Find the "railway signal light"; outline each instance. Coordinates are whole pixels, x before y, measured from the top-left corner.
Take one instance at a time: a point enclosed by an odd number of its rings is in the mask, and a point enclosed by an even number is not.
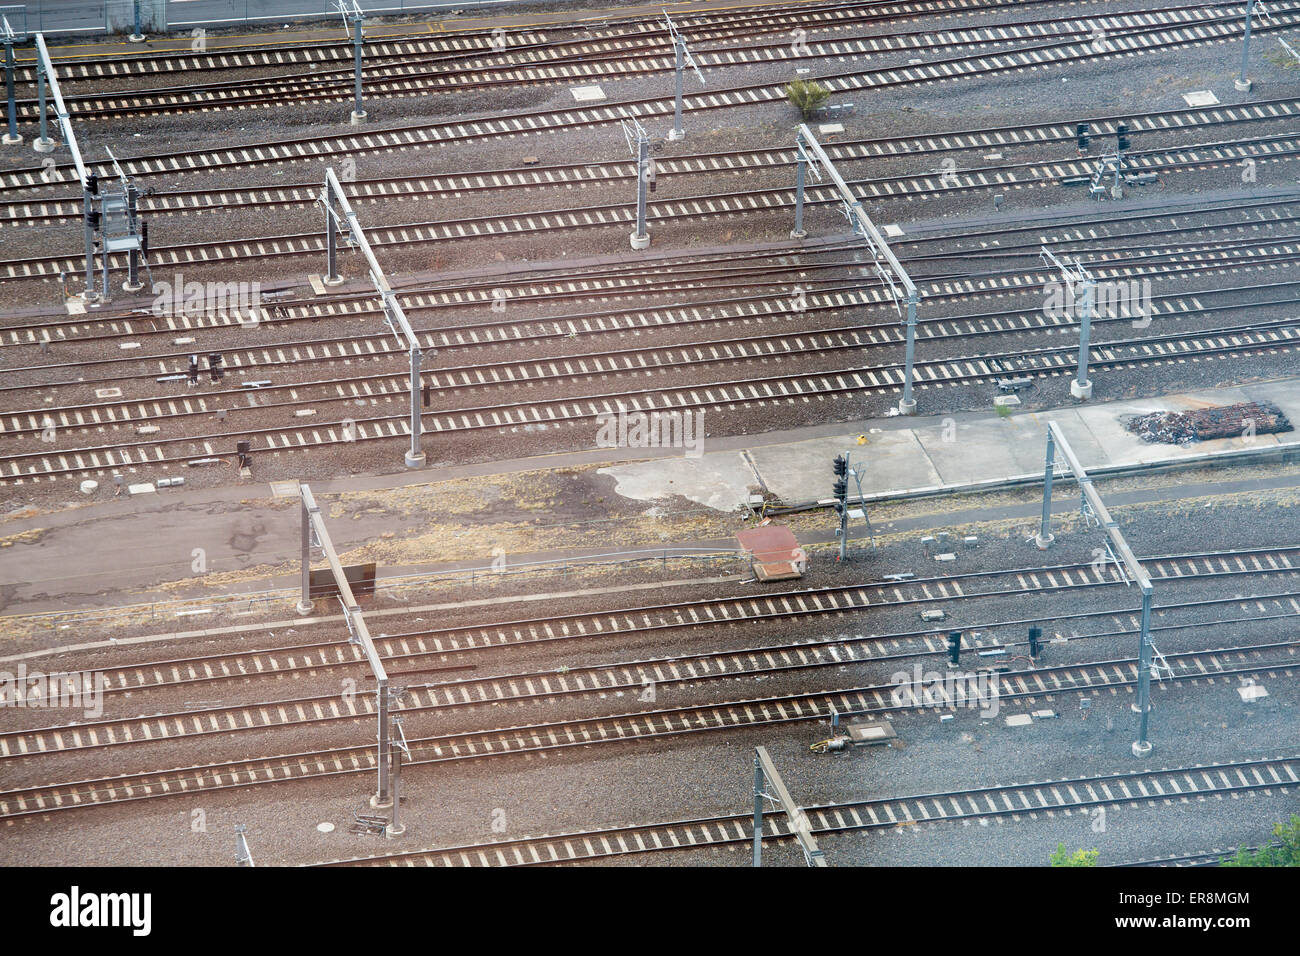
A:
[[[87,221],[90,228],[93,232],[98,232],[101,227],[102,216],[100,211],[91,209],[87,215]]]
[[[147,221],[141,221],[140,226],[140,252],[142,257],[147,258],[149,246],[148,231],[148,225]]]
[[[1037,658],[1041,649],[1041,640],[1042,630],[1038,627],[1030,627],[1028,634],[1029,649],[1031,658]]]
[[[244,469],[251,467],[251,440],[238,440],[236,449],[239,460],[239,468]]]
[[[86,191],[92,196],[97,196],[99,192],[98,174],[94,172],[90,172],[87,177],[86,184]]]
[[[1086,153],[1090,144],[1089,130],[1090,132],[1090,124],[1084,123],[1076,124],[1076,137],[1079,153]]]
[[[847,477],[848,473],[848,463],[843,455],[837,455],[833,460],[833,471],[835,478],[833,485],[833,496],[836,501],[835,508],[841,514],[845,513],[848,493]]]
[[[197,384],[199,375],[199,364],[197,355],[191,355],[188,370],[189,380],[191,384]]]
[[[221,353],[210,353],[208,356],[208,363],[212,382],[220,381],[223,375],[222,361],[223,362]]]
[[[949,660],[951,664],[955,666],[959,664],[961,643],[961,631],[953,631],[948,634],[947,640]]]
[[[1129,149],[1131,144],[1128,135],[1128,126],[1122,123],[1117,125],[1116,132],[1117,149],[1121,152]]]

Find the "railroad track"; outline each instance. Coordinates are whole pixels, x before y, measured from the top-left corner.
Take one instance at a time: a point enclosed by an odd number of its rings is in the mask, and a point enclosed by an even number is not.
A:
[[[488,430],[531,431],[590,423],[608,415],[727,409],[786,402],[824,401],[850,395],[894,393],[902,387],[903,366],[896,362],[873,366],[718,381],[702,385],[632,389],[574,398],[507,402],[422,413],[423,429],[430,434],[465,434]],[[296,426],[265,426],[215,434],[174,437],[135,434],[128,442],[57,449],[24,450],[0,456],[0,483],[11,485],[149,466],[170,466],[232,454],[229,447],[237,437],[254,441],[254,454],[294,451],[410,437],[404,405],[393,414],[363,416]],[[1092,353],[1092,368],[1145,368],[1222,359],[1230,356],[1290,353],[1300,341],[1300,319],[1284,319],[1193,335],[1178,333],[1096,344]],[[915,363],[914,386],[922,390],[992,381],[1013,367],[1017,374],[1041,379],[1074,373],[1074,346],[1063,346]],[[345,392],[340,399],[405,402],[400,389]],[[196,414],[184,406],[190,399],[179,399],[176,414]],[[576,368],[569,374],[593,374]],[[486,376],[478,384],[494,384]],[[160,404],[154,415],[165,414]]]
[[[814,836],[960,821],[1036,818],[1118,805],[1184,804],[1256,792],[1289,791],[1300,783],[1300,757],[1284,756],[1152,770],[1129,771],[1027,783],[984,787],[809,806],[800,810]],[[641,825],[606,827],[559,834],[395,852],[331,861],[320,866],[521,866],[575,863],[666,851],[691,850],[749,843],[753,838],[752,811]],[[784,812],[764,811],[762,841],[794,840],[789,818]]]
[[[715,16],[679,13],[675,21],[696,40],[723,39],[736,35],[738,25],[750,32],[771,32],[797,26],[831,30],[922,17],[959,18],[1050,3],[1056,0],[950,0],[940,3],[802,5],[785,14],[767,9],[751,13],[729,10],[723,27],[717,27]],[[123,77],[210,72],[271,67],[353,63],[352,45],[340,37],[338,41],[184,53],[134,53],[128,56],[84,59],[60,55],[57,46],[51,53],[63,82]],[[483,30],[431,36],[425,33],[366,41],[364,62],[399,62],[421,57],[438,57],[452,64],[492,50],[499,35]],[[647,47],[663,44],[662,20],[656,17],[626,18],[600,23],[601,36],[583,38],[574,52],[593,55],[616,54],[629,49],[627,42],[639,40]],[[567,26],[559,24],[542,29],[510,31],[503,52],[515,55],[542,47],[544,52],[576,42],[561,35],[593,31],[591,25]],[[36,82],[35,64],[17,49],[16,82]],[[983,28],[992,39],[1015,24]],[[1074,0],[1073,6],[1101,5],[1109,0]]]
[[[1185,867],[1218,866],[1223,860],[1234,858],[1239,848],[1234,847],[1229,849],[1205,851],[1198,853],[1178,855],[1172,854],[1168,856],[1115,863],[1101,863],[1100,866],[1132,868],[1137,867]],[[1258,846],[1246,847],[1252,852],[1262,849]],[[1282,844],[1273,844],[1274,847]]]
[[[819,692],[749,699],[425,737],[407,737],[410,753],[406,768],[529,753],[553,753],[605,743],[643,741],[720,730],[738,730],[827,719],[833,706],[837,713],[889,714],[918,708],[894,702],[895,685],[876,685]],[[352,775],[376,770],[376,745],[366,744],[156,771],[137,772],[74,782],[37,785],[0,791],[0,819],[39,816],[72,809],[310,779]],[[1116,691],[1137,685],[1137,659],[1117,659],[996,675],[997,702],[1034,700],[1059,693]],[[1263,674],[1292,676],[1295,661],[1284,659],[1261,661],[1255,648],[1240,647],[1165,656],[1173,675],[1166,675],[1160,686]]]
[[[1080,48],[1096,56],[1122,49],[1132,52],[1151,43],[1158,47],[1181,46],[1197,35],[1191,29],[1228,25],[1240,17],[1214,6],[1200,4],[1147,12],[1013,23],[995,29],[973,28],[807,41],[798,49],[784,36],[777,42],[710,49],[708,37],[695,36],[694,59],[703,70],[781,62],[825,60],[832,57],[862,59],[902,52],[933,54],[969,48],[982,49],[1020,44],[1016,49],[1000,51],[1003,57],[1019,54],[1036,63],[1079,56]],[[647,44],[645,37],[542,49],[486,51],[487,56],[456,62],[389,62],[368,70],[367,95],[372,98],[401,97],[508,86],[587,82],[674,71],[672,48],[663,34]],[[144,90],[65,95],[71,116],[85,120],[198,111],[226,110],[301,102],[345,101],[353,97],[353,69],[342,68],[330,71]],[[900,85],[896,73],[901,65],[863,75],[871,86]],[[16,105],[20,120],[35,121],[39,115],[36,100],[19,100]],[[961,70],[972,57],[969,53],[932,62],[950,70]],[[727,38],[745,37],[744,30],[727,30]],[[978,72],[988,71],[988,62],[979,64]],[[1099,29],[1105,38],[1093,41]]]
[[[373,248],[409,248],[439,242],[603,228],[632,228],[636,209],[622,202],[564,208],[368,227],[367,238]],[[1003,167],[954,173],[956,181],[947,186],[937,170],[914,176],[849,181],[864,199],[915,199],[974,190],[1056,187],[1067,171],[1085,172],[1089,165],[1083,161],[1032,165],[1032,175],[1020,179]],[[160,270],[189,268],[219,261],[224,268],[233,262],[326,256],[326,239],[320,231],[235,240],[222,240],[174,245],[150,245],[150,266]],[[686,220],[769,214],[795,208],[794,187],[772,187],[658,200],[646,203],[646,219],[650,225]],[[1238,146],[1217,146],[1171,151],[1165,158],[1145,157],[1133,167],[1169,173],[1239,164],[1246,157],[1262,163],[1287,161],[1300,154],[1300,137]],[[85,264],[82,255],[49,255],[0,261],[0,280],[51,280],[67,274],[76,275]],[[811,206],[832,205],[841,201],[834,187],[814,185],[805,189],[805,203]],[[124,253],[109,255],[110,271],[122,273],[128,263]],[[306,208],[308,192],[291,204]],[[403,199],[400,189],[394,186],[389,198]]]
[[[369,154],[414,150],[454,142],[502,136],[511,137],[570,128],[613,124],[625,116],[669,116],[674,110],[672,98],[622,102],[557,112],[541,110],[462,121],[432,122],[391,129],[301,138],[221,150],[192,150],[121,159],[122,168],[131,176],[170,175],[222,169],[245,169],[273,163],[330,160],[345,156],[357,159]],[[1128,124],[1132,134],[1176,131],[1208,124],[1231,124],[1278,120],[1300,116],[1300,103],[1294,97],[1233,106],[1169,110],[1120,116],[1083,118],[1091,123],[1095,137],[1111,135],[1120,121]],[[872,142],[880,156],[1074,142],[1074,119],[1064,122],[956,131],[940,135],[883,137]],[[683,109],[716,109],[785,99],[784,90],[777,86],[761,85],[710,92],[706,99],[695,93],[685,97]],[[48,167],[33,167],[0,174],[0,192],[73,183],[74,174],[71,162]],[[836,93],[853,90],[850,78],[824,80]],[[90,162],[87,166],[106,178],[114,175],[110,164]]]
[[[712,598],[688,602],[524,619],[490,625],[472,625],[374,637],[375,648],[385,661],[406,664],[433,657],[547,643],[599,638],[609,640],[689,628],[840,616],[876,608],[1014,594],[1043,593],[1117,583],[1109,565],[1100,579],[1093,562],[964,574],[862,585],[842,585],[737,598]],[[364,659],[358,647],[347,642],[325,641],[287,647],[121,665],[98,669],[106,695],[265,676],[312,675],[319,671],[359,665]],[[1152,580],[1205,580],[1242,575],[1293,573],[1300,569],[1299,547],[1174,554],[1142,559]],[[971,591],[972,581],[1003,582],[1001,587]]]
[[[852,637],[843,636],[725,651],[541,671],[491,675],[431,684],[409,684],[399,710],[403,716],[427,715],[500,704],[614,697],[653,701],[665,688],[705,681],[760,676],[765,678],[793,672],[867,664],[905,665],[906,661],[946,653],[946,639],[933,629]],[[0,760],[121,747],[208,736],[359,720],[377,715],[372,693],[333,693],[311,697],[222,706],[0,732]],[[1174,632],[1296,618],[1300,613],[1300,591],[1203,600],[1157,607],[1158,621],[1176,612],[1233,606],[1254,608],[1258,613],[1232,618],[1153,625],[1152,640]],[[1054,635],[1047,640],[1077,646],[1080,641],[1138,635],[1141,628],[1132,610],[1101,610],[1068,615],[1072,626],[1083,620],[1115,622],[1118,630]],[[987,623],[963,635],[966,652],[994,649],[1005,652],[1020,644],[993,638],[991,634],[1027,626],[1026,620]],[[1254,646],[1254,652],[1285,649],[1292,656],[1300,640]],[[400,666],[422,656],[419,652],[387,657],[388,665]],[[398,680],[430,672],[421,668],[412,671],[388,670]]]
[[[457,199],[465,195],[513,189],[607,185],[635,181],[635,163],[614,162],[468,173],[348,181],[342,186],[353,203],[396,203]],[[1022,189],[1061,186],[1063,180],[1092,175],[1095,157],[1059,161],[1018,163],[850,180],[863,199],[917,199],[993,188]],[[1234,141],[1206,143],[1127,153],[1130,173],[1172,173],[1211,168],[1251,161],[1267,163],[1292,159],[1300,149],[1300,141],[1294,135],[1277,134]],[[182,216],[245,209],[310,208],[318,204],[321,185],[308,183],[258,187],[237,187],[157,192],[139,201],[142,214]],[[778,147],[655,159],[655,177],[732,174],[794,165],[796,151]],[[0,228],[79,221],[83,211],[80,197],[0,202]],[[838,162],[848,163],[872,159],[869,140],[829,143],[825,149]],[[835,202],[829,191],[814,186],[807,191],[806,202]],[[650,202],[646,213],[652,218],[666,218],[656,211],[664,202]],[[616,204],[578,208],[578,212],[622,207]],[[713,194],[687,199],[714,199]],[[563,211],[551,210],[541,215],[556,215]]]
[[[552,300],[591,300],[715,288],[734,294],[697,304],[706,309],[733,304],[742,316],[750,304],[762,310],[762,299],[737,295],[741,279],[759,277],[765,287],[762,298],[771,301],[774,276],[791,272],[785,288],[797,283],[822,297],[817,307],[836,304],[828,298],[837,291],[848,295],[850,306],[882,302],[874,292],[862,299],[861,282],[830,288],[809,273],[837,269],[862,270],[867,266],[850,259],[825,260],[827,253],[857,252],[857,244],[832,242],[813,249],[799,248],[797,255],[779,251],[591,268],[570,272],[543,266],[543,275],[502,275],[437,282],[435,289],[409,288],[397,292],[410,315],[445,309],[478,310],[499,300],[512,309],[520,305],[536,309]],[[279,299],[273,304],[163,313],[101,311],[83,316],[43,316],[20,326],[0,327],[0,347],[40,344],[47,336],[53,343],[107,340],[122,336],[139,337],[340,317],[363,318],[381,315],[372,293],[336,293],[324,298]],[[1165,212],[1128,213],[1082,225],[1035,223],[936,236],[898,236],[891,245],[905,261],[917,258],[912,247],[970,243],[983,251],[992,239],[1009,256],[1018,250],[1037,256],[1044,228],[1052,229],[1051,247],[1084,256],[1097,241],[1117,237],[1136,239],[1233,229],[1244,233],[1298,220],[1284,211],[1300,199],[1300,193],[1283,193],[1265,199],[1235,201],[1232,206],[1209,206],[1196,211],[1208,217],[1224,213],[1244,217],[1234,222],[1186,225],[1186,214]],[[696,302],[626,311],[557,315],[525,322],[497,320],[434,328],[434,347],[474,346],[519,340],[520,334],[545,335],[545,329],[564,336],[650,328],[681,322]],[[265,347],[322,346],[334,340],[269,343]],[[930,287],[927,304],[946,298],[938,287]],[[1018,243],[1007,238],[1023,231],[1029,240]],[[1155,219],[1155,228],[1140,229],[1134,224]],[[105,362],[134,361],[120,356],[105,358]],[[922,315],[921,328],[932,320]]]
[[[697,327],[787,321],[868,303],[855,285],[804,294],[802,309],[784,308],[770,294],[639,313],[572,317],[477,327],[443,328],[417,333],[426,354],[507,344],[538,343],[645,328]],[[336,363],[406,359],[408,353],[388,335],[359,336],[263,343],[253,348],[223,349],[223,359],[229,368],[247,370],[281,370],[309,362],[315,368]],[[10,372],[75,375],[76,380],[57,381],[48,376],[40,388],[47,397],[61,386],[82,390],[107,385],[122,393],[124,384],[154,382],[160,375],[183,374],[196,343],[187,350],[129,358],[118,356],[12,368]],[[1168,293],[1150,298],[1151,322],[1206,317],[1219,313],[1295,306],[1300,279],[1189,293]],[[1046,315],[1041,308],[933,317],[917,323],[917,341],[941,341],[1006,334],[1027,335],[1052,332],[1078,324],[1071,315]],[[187,414],[174,395],[148,398],[99,398],[94,405],[78,406],[80,417],[73,421],[69,406],[49,405],[0,413],[0,438],[46,428],[46,418],[57,428],[82,427],[95,411],[104,413],[106,422],[144,421],[152,404],[163,403],[167,414]],[[905,333],[886,320],[841,328],[807,329],[800,334],[857,337],[869,348],[901,344]],[[105,370],[96,374],[88,370],[143,361],[159,365],[148,371]],[[205,400],[219,402],[248,392],[226,388],[201,393]],[[524,369],[536,362],[481,362],[473,368]],[[1094,328],[1133,320],[1131,316],[1100,314],[1093,318]],[[780,337],[780,333],[757,334],[751,331],[739,341],[748,346]],[[595,356],[620,354],[611,352],[574,354],[550,361],[579,362]],[[444,366],[424,374],[454,378],[458,370]],[[28,392],[30,385],[0,385],[0,393]],[[1252,297],[1209,305],[1202,301],[1229,295]],[[299,385],[272,385],[258,390],[274,394]],[[690,343],[690,348],[721,348],[717,341]],[[649,354],[652,349],[628,350],[627,354]],[[350,381],[380,381],[380,375]],[[1276,298],[1261,298],[1265,292],[1276,292]],[[188,395],[194,412],[196,395]]]
[[[796,361],[809,354],[832,355],[895,347],[904,341],[904,332],[893,322],[790,332],[747,333],[738,337],[697,341],[678,346],[633,347],[527,360],[478,360],[469,364],[422,370],[421,381],[428,390],[427,409],[448,400],[464,400],[466,391],[537,386],[648,375],[689,367],[699,369],[742,363]],[[239,418],[246,413],[261,416],[276,409],[293,412],[309,406],[313,417],[324,406],[370,407],[378,398],[403,401],[409,397],[409,373],[398,370],[258,386],[254,404],[244,405],[252,392],[243,386],[176,396],[102,398],[75,404],[52,404],[0,413],[0,438],[21,439],[36,436],[50,444],[49,428],[63,435],[92,430],[100,434],[185,424],[214,415],[220,409]],[[364,358],[404,360],[406,352],[389,338],[363,346],[330,345],[248,349],[223,354],[228,371],[241,375],[267,368],[308,363],[314,369],[328,361],[351,363]],[[1028,331],[1008,319],[948,319],[932,321],[918,339],[929,342],[962,340],[971,336]],[[976,359],[987,364],[994,378],[1004,366],[1027,370],[1041,366],[1044,355],[1068,351],[1067,347],[974,355],[943,360],[954,369]],[[844,308],[845,293],[807,297],[801,308],[769,309],[768,317],[792,317],[820,308]],[[1183,301],[1150,317],[1179,319],[1210,313],[1193,295],[1191,305]],[[123,383],[156,375],[114,375],[68,383],[80,391],[99,382]],[[1051,330],[1074,323],[1063,315],[1024,325]],[[165,377],[186,374],[181,363],[169,368],[165,360],[152,357]],[[1289,316],[1273,320],[1267,329],[1288,329],[1300,324],[1300,318]],[[1133,317],[1118,314],[1095,319],[1097,329],[1109,323],[1132,323]],[[445,333],[423,333],[423,346],[436,350]],[[1247,306],[1236,302],[1217,309],[1236,313]],[[1218,336],[1243,330],[1226,326],[1207,334]],[[1100,355],[1118,343],[1095,341]],[[1284,298],[1271,304],[1291,307],[1296,300]],[[52,382],[39,387],[49,400]],[[917,367],[930,368],[944,363],[931,360]],[[186,352],[171,361],[186,362]],[[1160,341],[1173,341],[1168,332]],[[1258,319],[1252,329],[1263,330]]]

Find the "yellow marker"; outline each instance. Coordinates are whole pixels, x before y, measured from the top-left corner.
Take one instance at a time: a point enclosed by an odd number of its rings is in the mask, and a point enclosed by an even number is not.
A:
[[[864,434],[860,434],[857,438],[857,445],[864,445],[869,443],[868,437]]]

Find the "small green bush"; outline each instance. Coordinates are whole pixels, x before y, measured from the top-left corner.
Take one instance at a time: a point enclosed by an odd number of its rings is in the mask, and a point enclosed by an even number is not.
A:
[[[785,86],[789,101],[799,110],[803,119],[808,120],[824,105],[830,96],[830,91],[815,81],[806,81],[802,79],[796,79]]]

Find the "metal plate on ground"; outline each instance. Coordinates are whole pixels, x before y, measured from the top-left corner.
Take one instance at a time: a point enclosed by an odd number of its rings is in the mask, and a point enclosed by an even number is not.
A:
[[[270,482],[270,488],[274,498],[296,498],[300,496],[300,483],[296,480]]]
[[[576,87],[571,89],[571,93],[576,101],[581,103],[602,101],[607,98],[599,85],[592,85],[590,86]]]
[[[1190,107],[1205,107],[1217,105],[1221,102],[1211,90],[1202,90],[1183,94],[1183,98]]]
[[[892,725],[886,721],[872,721],[870,722],[857,722],[848,724],[846,729],[851,740],[855,746],[862,746],[878,744],[886,744],[898,737]]]

